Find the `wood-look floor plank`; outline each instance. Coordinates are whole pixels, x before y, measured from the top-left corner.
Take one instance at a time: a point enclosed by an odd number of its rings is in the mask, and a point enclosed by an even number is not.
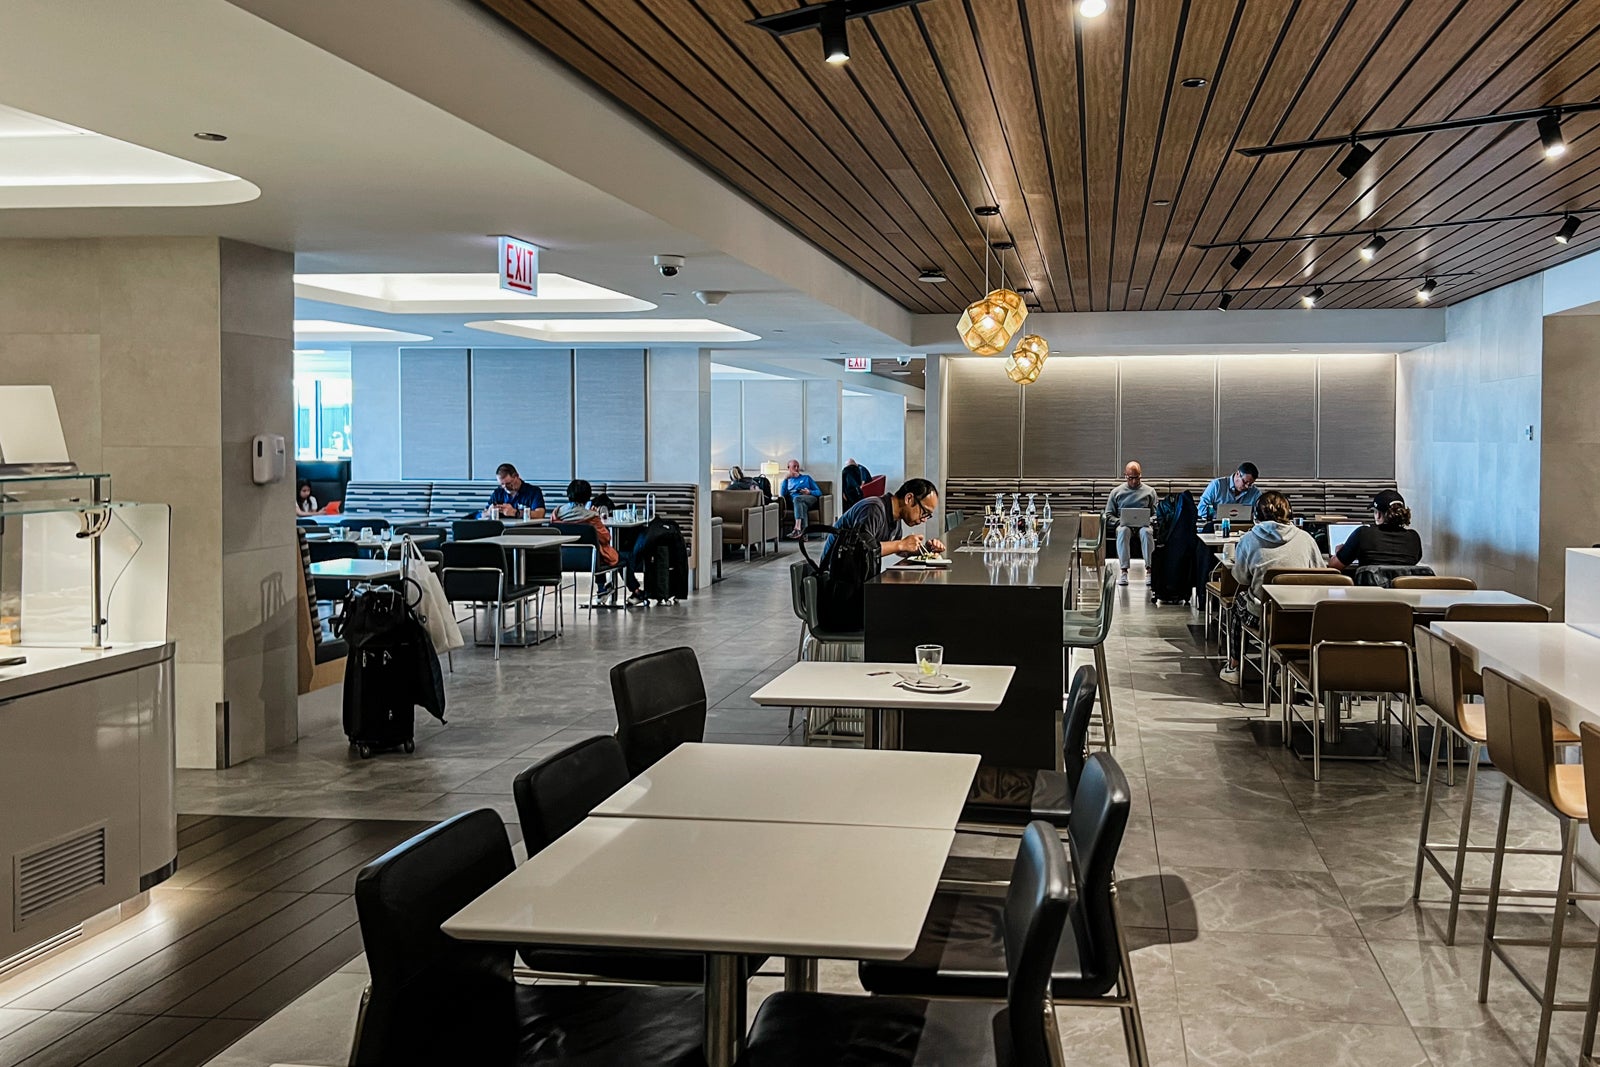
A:
[[[335,853],[280,877],[281,871],[274,869],[245,880],[240,886],[257,886],[291,892],[308,892],[327,891],[329,883],[348,875],[348,886],[340,891],[353,892],[354,873],[367,863],[417,832],[426,824],[390,823],[370,825],[362,838]]]
[[[172,1007],[170,1014],[214,1017],[265,985],[276,976],[353,926],[357,922],[353,898],[339,898],[336,905],[287,935],[275,939],[270,946],[254,954]]]
[[[233,858],[246,854],[315,824],[320,820],[306,818],[293,819],[256,819],[236,825],[179,851],[179,870],[165,884],[177,888],[194,882],[196,869],[203,872],[225,865]]]
[[[258,957],[341,905],[346,900],[332,894],[308,894],[296,897],[290,905],[212,945],[188,958],[175,953],[167,969],[152,974],[141,974],[110,992],[107,996],[122,996],[116,1003],[118,1010],[143,1014],[160,1014],[174,1011],[189,998],[244,966],[251,966]]]
[[[139,1067],[163,1055],[206,1023],[204,1019],[173,1016],[143,1017],[142,1025],[99,1052],[81,1061],[76,1067]],[[190,1063],[203,1064],[206,1059],[192,1059]]]
[[[239,939],[258,941],[276,931],[289,931],[318,913],[320,901],[305,902],[302,896],[283,893],[265,893],[211,922],[194,929],[134,965],[104,978],[83,967],[71,977],[83,990],[59,1006],[72,1010],[97,1011],[123,1010],[143,1014],[159,1013],[162,1007],[145,1005],[142,995],[220,953],[226,959],[248,950],[235,942]],[[58,995],[67,984],[63,979],[51,992]]]
[[[213,834],[224,830],[238,821],[239,817],[217,815],[211,816],[180,830],[177,836],[177,841],[180,852]]]
[[[225,889],[250,875],[272,866],[282,860],[316,844],[335,834],[347,831],[352,824],[345,820],[316,820],[311,825],[273,841],[265,841],[260,847],[247,851],[248,842],[242,842],[235,848],[214,855],[188,869],[181,866],[178,875],[188,874],[187,880],[179,884],[198,889]]]
[[[361,931],[353,920],[351,925],[246,995],[220,1011],[217,1017],[262,1020],[269,1018],[342,967],[362,950]]]
[[[8,1034],[4,1041],[0,1041],[0,1067],[14,1067],[42,1050],[71,1035],[74,1031],[91,1024],[97,1016],[91,1013],[50,1011]]]
[[[162,1052],[137,1067],[191,1067],[207,1063],[242,1037],[257,1025],[256,1020],[206,1019],[199,1026]],[[103,1067],[133,1067],[108,1061]],[[92,1067],[102,1067],[99,1063]]]
[[[166,1019],[154,1020],[146,1017],[105,1012],[77,1027],[57,1041],[20,1062],[19,1067],[79,1067],[86,1062],[97,1061],[103,1064],[137,1065],[158,1054],[203,1020]]]
[[[256,892],[274,889],[333,856],[343,854],[352,848],[366,848],[372,832],[364,822],[351,825],[269,865],[245,875],[232,883],[232,887],[240,890]],[[300,892],[308,890],[326,879],[329,875],[323,875]]]

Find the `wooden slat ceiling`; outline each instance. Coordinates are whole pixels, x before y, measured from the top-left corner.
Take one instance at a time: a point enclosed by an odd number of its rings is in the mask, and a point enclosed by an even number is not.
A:
[[[1008,281],[1032,287],[1045,311],[1210,308],[1217,298],[1177,293],[1233,288],[1233,309],[1298,307],[1300,289],[1250,291],[1254,286],[1327,284],[1321,307],[1412,307],[1423,274],[1475,271],[1440,283],[1434,305],[1451,303],[1600,247],[1600,216],[1592,216],[1569,245],[1554,243],[1555,219],[1397,233],[1370,264],[1356,255],[1362,236],[1262,246],[1238,273],[1229,269],[1230,249],[1197,250],[1201,243],[1600,206],[1600,112],[1566,117],[1567,155],[1547,162],[1531,122],[1389,140],[1354,180],[1340,180],[1337,149],[1246,159],[1243,147],[1600,98],[1600,0],[1112,0],[1105,16],[1083,21],[1068,0],[935,0],[849,22],[850,63],[828,66],[814,31],[775,39],[746,20],[799,6],[798,0],[479,0],[787,224],[911,311],[954,313],[983,291],[985,234],[971,207],[995,203],[1003,212],[994,236],[1016,244],[1005,257]],[[949,274],[944,286],[916,282],[930,266]],[[1407,281],[1335,286],[1330,283],[1398,276]]]

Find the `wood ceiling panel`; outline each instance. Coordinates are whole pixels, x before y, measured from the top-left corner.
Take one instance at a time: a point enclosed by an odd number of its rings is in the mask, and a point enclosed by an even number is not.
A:
[[[1300,288],[1264,289],[1406,275],[1404,282],[1329,285],[1323,307],[1410,307],[1422,275],[1473,269],[1442,284],[1434,302],[1444,305],[1589,251],[1600,242],[1599,215],[1566,247],[1552,242],[1556,219],[1395,233],[1372,263],[1355,256],[1364,236],[1262,245],[1239,272],[1228,266],[1234,249],[1194,246],[1242,239],[1600,206],[1600,114],[1565,118],[1569,152],[1556,164],[1542,158],[1531,122],[1375,142],[1376,157],[1351,181],[1336,174],[1341,149],[1245,158],[1242,147],[1600,97],[1600,0],[1112,0],[1104,17],[1081,20],[1068,0],[930,0],[849,23],[851,63],[824,65],[816,32],[775,39],[747,20],[800,6],[796,0],[478,0],[527,38],[573,68],[755,202],[897,302],[914,311],[952,314],[984,289],[987,232],[971,208],[998,204],[994,236],[1016,244],[1004,258],[1008,283],[1031,286],[1045,310],[1183,309],[1213,306],[1215,297],[1178,294],[1229,287],[1237,308],[1297,307]],[[944,286],[917,282],[926,267],[946,272]],[[1181,87],[1188,76],[1209,79],[1202,90]]]

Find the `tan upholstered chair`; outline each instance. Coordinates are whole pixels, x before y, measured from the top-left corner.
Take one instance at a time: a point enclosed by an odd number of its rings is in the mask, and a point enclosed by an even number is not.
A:
[[[757,490],[713,490],[711,494],[711,509],[714,516],[721,518],[723,543],[743,547],[747,561],[753,548],[758,548],[768,536],[765,527],[763,495]]]
[[[1479,587],[1473,579],[1461,577],[1410,575],[1394,577],[1390,582],[1390,588],[1401,590],[1409,589],[1418,590],[1475,590]]]

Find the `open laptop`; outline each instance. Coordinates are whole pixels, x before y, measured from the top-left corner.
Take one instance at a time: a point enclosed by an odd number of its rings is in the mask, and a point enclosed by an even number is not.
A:
[[[1330,554],[1335,552],[1365,524],[1357,523],[1337,523],[1328,525],[1328,550]]]
[[[1253,523],[1253,506],[1235,503],[1218,505],[1215,514],[1215,519],[1220,521],[1226,519],[1234,523]]]
[[[1151,522],[1153,514],[1152,509],[1137,507],[1125,507],[1119,512],[1118,519],[1119,525],[1130,528],[1142,528],[1148,526]]]

